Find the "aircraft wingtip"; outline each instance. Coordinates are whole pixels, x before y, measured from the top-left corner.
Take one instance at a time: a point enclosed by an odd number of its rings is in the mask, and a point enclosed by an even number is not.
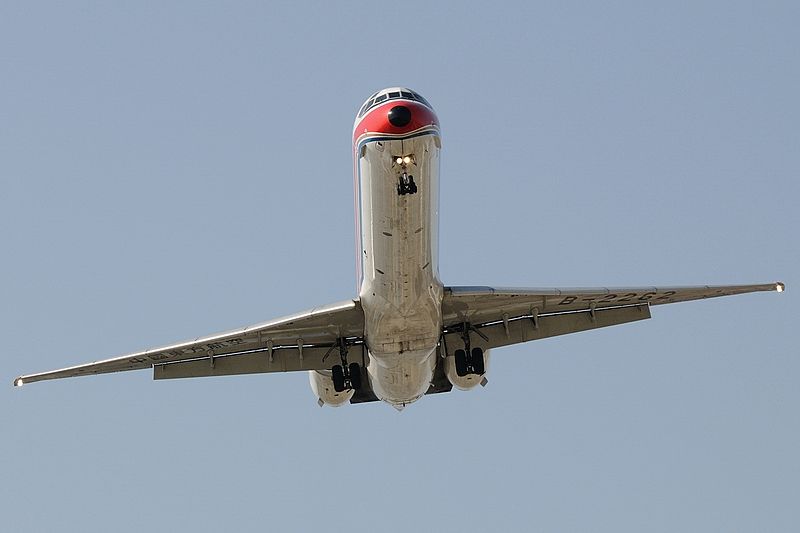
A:
[[[15,379],[13,383],[14,387],[21,387],[24,383],[23,379],[20,377],[19,377]]]
[[[778,292],[784,292],[785,288],[785,284],[782,282],[777,282],[775,285],[775,290]]]

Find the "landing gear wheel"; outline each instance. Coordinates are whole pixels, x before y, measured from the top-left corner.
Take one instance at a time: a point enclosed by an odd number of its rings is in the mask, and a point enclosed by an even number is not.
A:
[[[400,196],[408,194],[415,194],[417,191],[417,187],[414,181],[414,177],[404,172],[400,177],[397,186],[397,191]]]
[[[465,350],[457,349],[454,354],[456,373],[459,377],[463,377],[469,374]]]
[[[348,367],[350,376],[350,382],[353,390],[357,390],[361,388],[361,371],[360,367],[358,363],[350,363]]]
[[[472,348],[471,357],[472,355],[472,365],[475,374],[480,375],[485,374],[485,366],[483,352],[481,348]]]
[[[344,368],[340,365],[336,365],[332,367],[332,379],[335,392],[344,392],[345,388]]]

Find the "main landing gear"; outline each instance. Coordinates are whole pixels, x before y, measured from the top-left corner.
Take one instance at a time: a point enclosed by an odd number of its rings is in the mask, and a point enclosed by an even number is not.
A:
[[[334,389],[337,392],[343,392],[347,390],[357,390],[361,388],[362,380],[361,368],[359,364],[354,362],[348,364],[347,360],[348,348],[345,339],[340,338],[338,342],[341,364],[334,365],[331,370]]]
[[[465,348],[455,350],[454,355],[456,372],[459,377],[464,377],[470,375],[481,375],[485,374],[485,363],[483,350],[479,347],[471,348],[470,336],[469,333],[471,329],[477,333],[482,337],[484,337],[481,333],[473,328],[468,324],[464,324],[462,334]]]

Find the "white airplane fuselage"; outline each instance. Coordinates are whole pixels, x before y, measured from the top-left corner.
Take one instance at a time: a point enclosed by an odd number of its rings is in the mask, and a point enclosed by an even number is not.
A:
[[[359,294],[365,317],[365,340],[369,359],[367,370],[372,388],[377,397],[396,406],[403,406],[418,399],[426,393],[433,378],[442,323],[441,306],[444,291],[438,272],[439,155],[441,145],[438,121],[432,109],[424,102],[394,98],[377,105],[356,119],[354,133],[355,183]],[[399,118],[393,116],[401,106]]]

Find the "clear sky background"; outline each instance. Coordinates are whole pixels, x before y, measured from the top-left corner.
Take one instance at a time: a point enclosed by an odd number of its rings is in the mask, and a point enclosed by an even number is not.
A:
[[[800,521],[798,302],[800,11],[797,2],[397,3],[5,2],[0,3],[0,379],[0,518],[3,531],[414,531],[552,531],[583,532],[799,531]],[[655,308],[649,321],[495,350],[486,389],[427,397],[400,414],[384,403],[319,409],[304,373],[158,382],[146,371],[10,387],[14,376],[101,359],[265,320],[354,296],[351,127],[356,110],[370,93],[399,83],[419,91],[435,106],[442,124],[441,275],[446,284],[573,286],[786,282],[789,290]]]

